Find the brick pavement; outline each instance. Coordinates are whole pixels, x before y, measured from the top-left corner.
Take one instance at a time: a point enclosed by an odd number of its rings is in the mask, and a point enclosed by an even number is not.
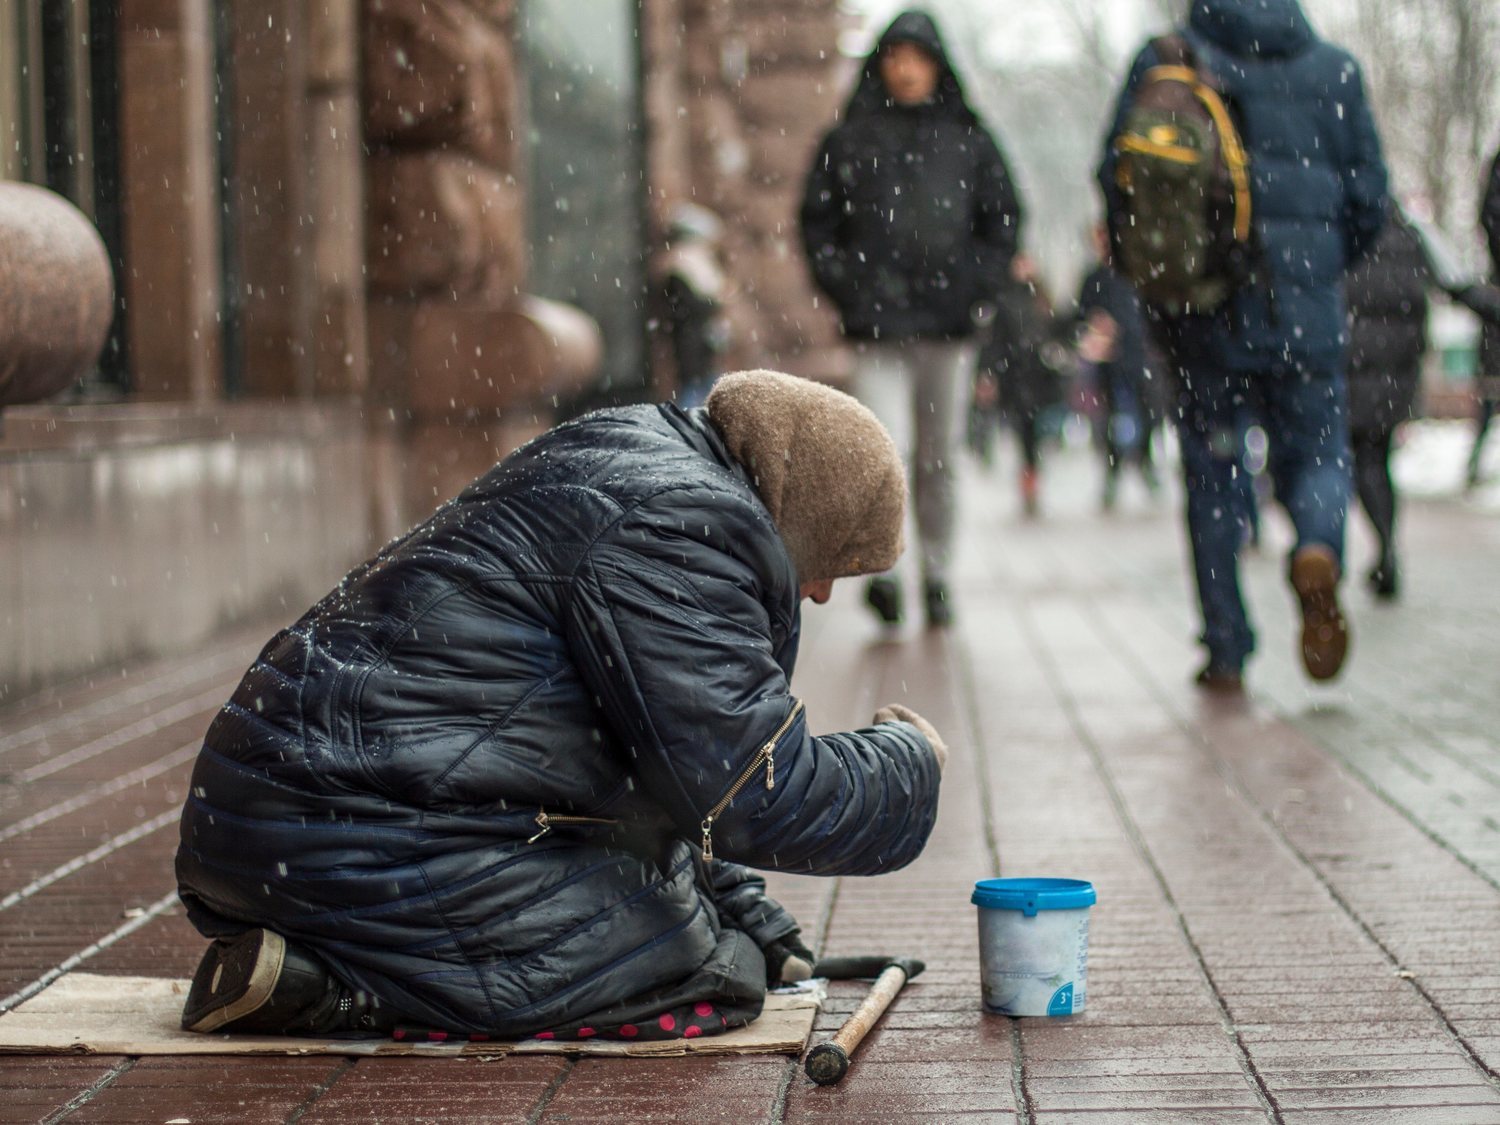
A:
[[[1500,632],[1500,519],[1452,501],[1412,505],[1406,527],[1408,596],[1398,607],[1377,607],[1351,589],[1356,644],[1350,673],[1333,687],[1309,688],[1294,666],[1291,606],[1275,548],[1247,561],[1247,585],[1264,636],[1247,705],[1203,700],[1190,686],[1193,621],[1175,505],[1153,507],[1131,492],[1111,518],[1094,512],[1095,466],[1073,453],[1050,467],[1045,520],[1020,520],[1005,469],[968,474],[957,630],[879,636],[847,583],[827,609],[810,611],[798,682],[816,728],[857,725],[888,700],[905,700],[935,722],[952,746],[939,827],[925,855],[905,871],[877,879],[772,879],[824,952],[893,951],[923,956],[930,968],[901,995],[839,1088],[812,1087],[793,1059],[565,1060],[7,1058],[0,1061],[0,1121],[602,1121],[656,1119],[793,1122],[931,1119],[1107,1125],[1131,1122],[1500,1123],[1500,1113]],[[205,651],[63,688],[0,711],[0,1006],[8,1007],[76,964],[92,971],[186,974],[201,947],[171,897],[175,820],[197,738],[266,631],[235,633]],[[997,873],[1081,876],[1095,882],[1088,1013],[1068,1020],[1005,1020],[979,1012],[971,881]],[[859,985],[835,984],[819,1035],[858,1003]],[[1351,569],[1369,552],[1356,529]]]

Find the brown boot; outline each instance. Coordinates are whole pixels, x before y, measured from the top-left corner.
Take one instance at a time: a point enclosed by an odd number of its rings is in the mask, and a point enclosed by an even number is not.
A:
[[[1340,572],[1336,556],[1330,547],[1322,545],[1309,545],[1298,550],[1293,557],[1291,568],[1291,583],[1299,599],[1303,622],[1301,648],[1304,665],[1311,679],[1322,681],[1334,678],[1344,665],[1349,642],[1348,627],[1337,602],[1337,586]]]

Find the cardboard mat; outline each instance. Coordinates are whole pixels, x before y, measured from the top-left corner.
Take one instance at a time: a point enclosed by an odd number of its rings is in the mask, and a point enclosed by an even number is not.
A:
[[[162,1055],[237,1054],[459,1057],[496,1057],[520,1052],[601,1056],[667,1056],[691,1054],[801,1053],[811,1031],[822,995],[821,986],[768,994],[762,1015],[750,1025],[715,1036],[638,1043],[592,1040],[565,1042],[533,1040],[436,1043],[380,1040],[348,1040],[191,1033],[179,1029],[179,1018],[189,982],[184,980],[69,973],[28,1001],[0,1017],[0,1053]]]

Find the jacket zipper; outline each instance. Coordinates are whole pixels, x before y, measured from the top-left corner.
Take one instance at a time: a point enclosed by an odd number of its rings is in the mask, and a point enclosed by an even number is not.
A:
[[[777,744],[793,725],[804,709],[802,700],[796,700],[792,709],[768,741],[761,746],[721,800],[715,804],[701,823],[703,861],[708,862],[713,861],[712,831],[715,820],[764,764],[766,772],[766,790],[775,789],[774,756]]]
[[[614,819],[584,816],[550,814],[544,809],[539,809],[534,821],[541,829],[525,842],[529,844],[534,843],[551,832],[555,826],[578,825],[614,825],[621,822]]]

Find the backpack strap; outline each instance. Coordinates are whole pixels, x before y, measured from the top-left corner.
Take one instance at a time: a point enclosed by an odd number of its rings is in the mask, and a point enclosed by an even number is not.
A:
[[[1159,65],[1170,66],[1178,66],[1196,69],[1196,61],[1192,47],[1184,35],[1175,32],[1170,34],[1150,39],[1150,45],[1156,54]]]

